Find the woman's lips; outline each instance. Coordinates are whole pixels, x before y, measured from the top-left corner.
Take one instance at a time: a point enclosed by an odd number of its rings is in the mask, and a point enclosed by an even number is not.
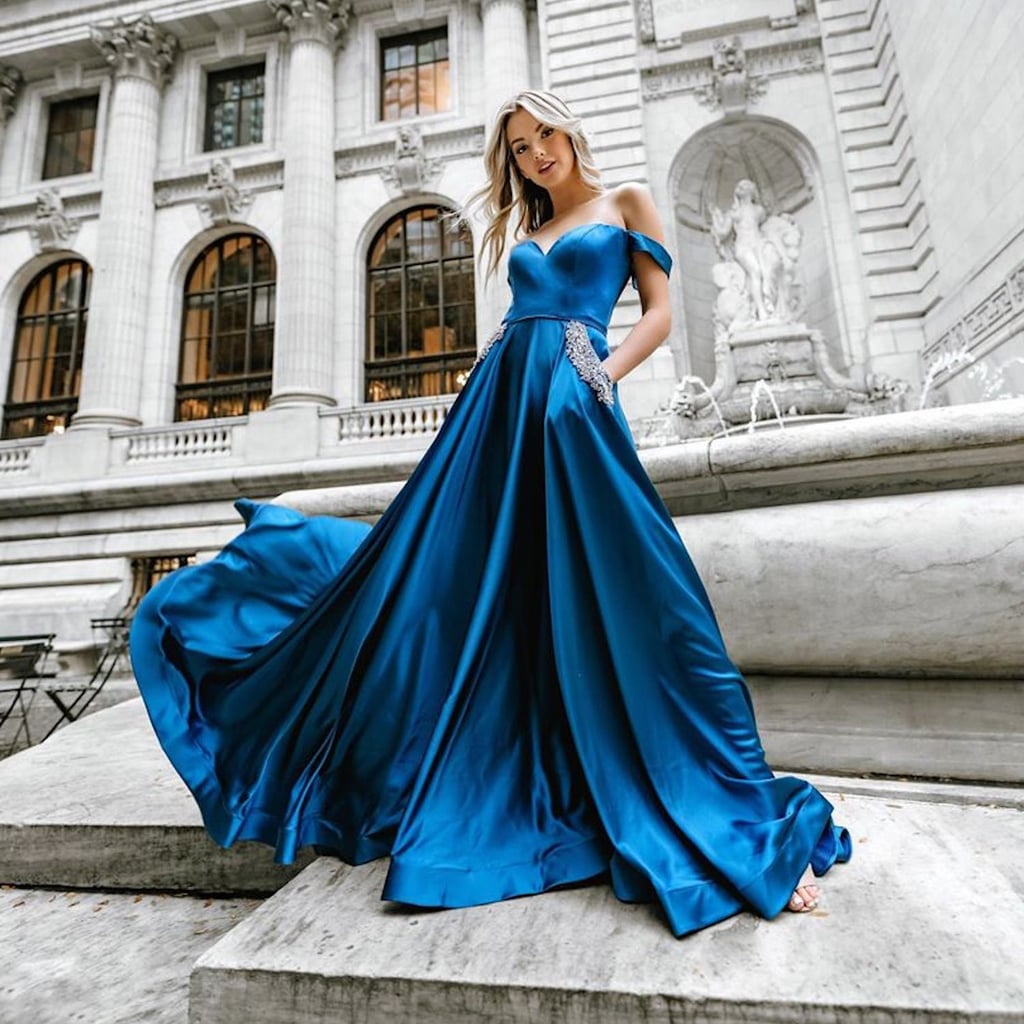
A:
[[[538,174],[544,174],[548,172],[554,165],[555,161],[551,161],[541,165],[538,170]]]

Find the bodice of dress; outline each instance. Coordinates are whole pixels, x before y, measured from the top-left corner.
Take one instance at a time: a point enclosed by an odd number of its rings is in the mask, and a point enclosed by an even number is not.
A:
[[[514,298],[505,317],[505,322],[531,316],[541,316],[580,320],[605,332],[614,307],[627,281],[632,277],[634,288],[636,281],[629,258],[633,252],[647,252],[666,273],[671,273],[672,258],[662,244],[643,233],[605,222],[588,222],[574,227],[563,233],[545,253],[534,240],[528,239],[515,245],[510,253],[508,277]]]

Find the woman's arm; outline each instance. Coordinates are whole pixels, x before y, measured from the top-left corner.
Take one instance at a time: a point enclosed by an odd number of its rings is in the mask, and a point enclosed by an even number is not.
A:
[[[668,276],[648,253],[633,253],[637,283],[643,314],[623,341],[601,364],[614,382],[619,380],[651,354],[669,334],[671,322]],[[637,183],[626,183],[615,189],[615,199],[627,229],[638,231],[663,243],[664,233],[660,217],[648,189]]]

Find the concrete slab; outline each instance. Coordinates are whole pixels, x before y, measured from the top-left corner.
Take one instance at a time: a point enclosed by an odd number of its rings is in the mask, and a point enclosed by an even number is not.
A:
[[[0,1020],[7,1024],[139,1024],[185,1024],[188,1014],[188,978],[193,962],[204,950],[258,906],[258,899],[205,899],[193,897],[20,889],[3,886],[0,891],[0,961],[4,965],[0,982]]]
[[[438,1024],[501,1022],[620,1024],[631,1022],[857,1024],[1020,1023],[1024,1018],[1024,979],[1018,954],[1024,943],[1024,815],[1020,810],[901,799],[890,793],[881,798],[827,792],[854,838],[855,858],[825,877],[820,908],[807,916],[784,913],[771,923],[746,913],[682,940],[674,939],[651,907],[622,905],[600,884],[462,910],[419,912],[380,902],[385,865],[379,862],[354,869],[322,857],[199,958],[191,979],[191,1024],[309,1024],[331,1022]]]
[[[89,716],[55,733],[49,740],[0,761],[0,884],[121,890],[168,890],[210,893],[271,893],[315,859],[308,851],[290,867],[275,865],[269,846],[244,841],[225,851],[205,833],[197,806],[158,745],[140,697]]]

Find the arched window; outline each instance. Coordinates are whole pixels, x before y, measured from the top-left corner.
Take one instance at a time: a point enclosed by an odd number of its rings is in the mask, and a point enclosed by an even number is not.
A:
[[[91,273],[88,265],[80,259],[65,259],[48,267],[35,277],[26,290],[19,305],[11,369],[3,420],[3,438],[17,438],[63,431],[76,409],[80,387]]]
[[[368,317],[365,401],[376,401],[447,394],[460,391],[476,356],[474,266],[471,234],[442,217],[447,211],[437,206],[422,206],[404,211],[382,227],[371,244],[368,262]]]
[[[236,234],[216,240],[199,255],[188,271],[185,284],[179,376],[176,388],[176,420],[190,420],[241,415],[265,408],[270,395],[273,351],[276,265],[269,245],[255,234]]]

